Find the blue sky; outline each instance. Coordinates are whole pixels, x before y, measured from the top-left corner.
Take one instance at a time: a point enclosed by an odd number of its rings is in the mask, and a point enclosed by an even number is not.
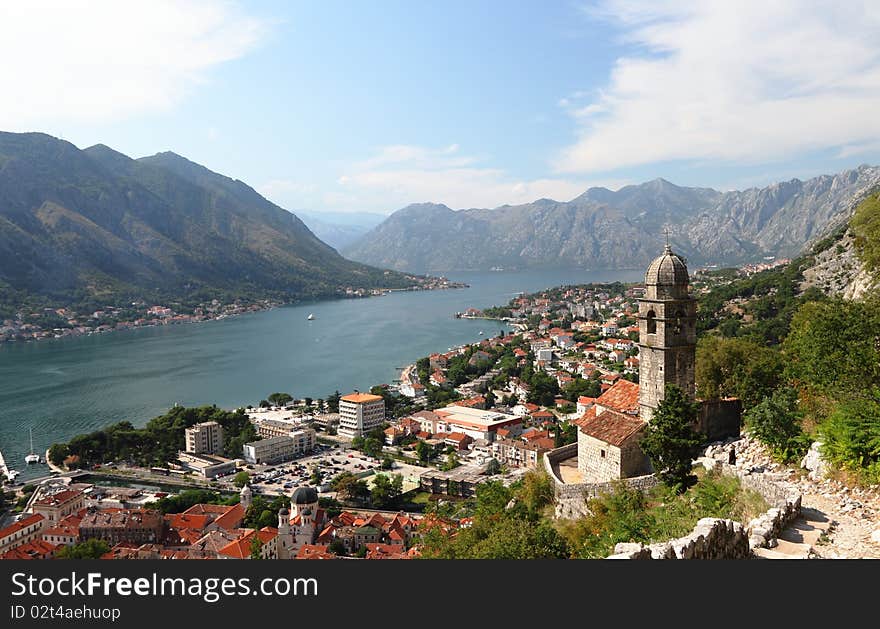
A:
[[[170,150],[247,183],[289,210],[390,212],[412,202],[441,202],[456,208],[521,203],[544,197],[568,200],[594,184],[614,188],[663,176],[677,184],[732,189],[835,172],[864,163],[880,163],[880,10],[872,2],[699,2],[623,0],[596,2],[319,2],[109,1],[0,3],[0,54],[19,63],[0,66],[0,85],[17,97],[0,103],[0,130],[43,131],[85,147],[100,142],[135,157]]]

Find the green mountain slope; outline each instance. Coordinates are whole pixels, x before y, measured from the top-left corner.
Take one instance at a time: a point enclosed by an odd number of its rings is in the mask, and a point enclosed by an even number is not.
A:
[[[131,297],[236,295],[290,300],[338,294],[348,288],[402,287],[413,284],[411,277],[348,261],[319,239],[294,215],[266,200],[246,184],[218,174],[170,152],[135,160],[100,144],[85,150],[47,135],[0,133],[0,287],[6,299],[36,296],[62,303],[86,299],[121,299]]]

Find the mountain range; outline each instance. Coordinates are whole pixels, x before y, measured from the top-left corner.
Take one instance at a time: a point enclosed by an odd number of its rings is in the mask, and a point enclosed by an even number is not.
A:
[[[101,144],[82,150],[72,144],[41,133],[0,133],[0,298],[13,299],[36,295],[58,301],[130,297],[217,295],[264,297],[290,300],[338,294],[348,288],[399,287],[413,285],[413,277],[348,261],[317,237],[295,215],[265,199],[245,183],[223,176],[169,151],[135,160]]]
[[[356,241],[388,217],[382,214],[365,212],[323,212],[300,210],[295,210],[295,214],[301,219],[318,238],[336,249],[340,249]]]
[[[826,233],[848,218],[855,198],[880,183],[880,167],[866,165],[834,175],[823,175],[804,181],[795,179],[761,188],[724,192],[712,189],[681,187],[661,179],[619,189],[591,188],[570,202],[541,199],[527,204],[486,209],[453,210],[442,204],[428,203],[414,204],[397,211],[357,241],[340,250],[351,259],[393,269],[424,272],[537,268],[623,269],[644,267],[661,250],[666,228],[673,248],[696,265],[725,265],[756,261],[769,256],[784,257],[796,255],[809,240]]]

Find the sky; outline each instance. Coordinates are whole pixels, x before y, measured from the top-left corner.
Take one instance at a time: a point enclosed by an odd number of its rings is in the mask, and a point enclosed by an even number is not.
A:
[[[285,209],[315,212],[391,212],[415,201],[444,203],[455,209],[525,203],[541,198],[571,200],[591,186],[619,187],[661,177],[680,185],[738,189],[880,163],[880,3],[875,1],[713,0],[488,1],[398,2],[381,0],[315,1],[116,0],[0,1],[0,131],[43,131],[84,148],[101,142],[135,158],[169,150],[250,185]]]

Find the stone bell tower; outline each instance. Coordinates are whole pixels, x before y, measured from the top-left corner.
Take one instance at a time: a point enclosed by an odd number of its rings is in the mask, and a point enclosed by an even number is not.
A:
[[[650,421],[654,411],[665,396],[665,384],[677,384],[692,400],[695,395],[696,301],[690,296],[688,271],[684,260],[674,253],[667,242],[663,255],[655,259],[648,267],[645,278],[646,293],[644,298],[639,300],[639,394],[640,418],[644,421]]]

